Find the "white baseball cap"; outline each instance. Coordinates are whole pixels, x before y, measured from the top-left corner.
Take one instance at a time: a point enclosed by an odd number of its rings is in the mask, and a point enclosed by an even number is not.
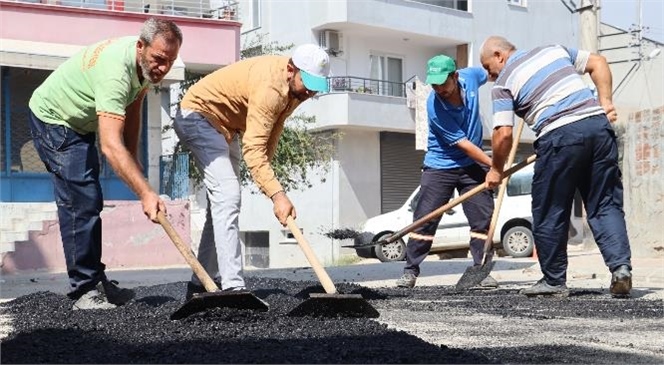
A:
[[[314,44],[305,44],[297,47],[294,51],[292,58],[293,64],[300,69],[303,83],[308,90],[319,92],[329,92],[329,86],[327,80],[330,74],[330,66],[329,57],[326,51]]]

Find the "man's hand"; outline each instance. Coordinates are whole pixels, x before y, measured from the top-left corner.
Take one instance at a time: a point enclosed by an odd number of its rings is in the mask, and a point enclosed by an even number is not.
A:
[[[157,213],[160,211],[166,214],[166,206],[164,202],[158,195],[151,191],[144,194],[141,198],[141,201],[144,213],[149,219],[156,223],[158,223]]]
[[[280,223],[284,226],[286,226],[288,216],[290,216],[294,219],[298,218],[297,217],[295,209],[285,192],[281,191],[271,197],[274,205],[273,210],[276,217]]]
[[[502,176],[503,174],[492,167],[489,171],[486,176],[485,183],[486,188],[489,189],[494,189],[500,185],[502,180]]]
[[[605,102],[601,102],[601,104],[607,116],[608,120],[612,123],[616,121],[617,121],[617,112],[615,108],[615,107],[611,101],[603,101]]]

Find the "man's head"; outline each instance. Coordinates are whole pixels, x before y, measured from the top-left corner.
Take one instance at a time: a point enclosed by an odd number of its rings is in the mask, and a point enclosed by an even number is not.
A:
[[[515,46],[504,38],[499,36],[491,36],[485,40],[480,49],[480,61],[484,69],[487,70],[489,81],[495,81],[504,67],[509,56],[516,50]]]
[[[169,20],[150,18],[144,22],[136,47],[137,53],[137,61],[143,78],[154,84],[161,82],[166,75],[170,70],[178,55],[179,50],[183,40],[182,34],[178,26],[173,22]]]
[[[328,92],[329,88],[327,78],[330,74],[330,63],[328,54],[323,49],[316,45],[312,44],[304,44],[295,49],[288,65],[290,94],[299,100],[303,101],[315,95],[319,92]]]
[[[454,92],[458,92],[458,74],[456,71],[456,62],[451,58],[444,55],[439,55],[430,59],[427,63],[427,72],[426,83],[431,85],[433,89],[437,94],[446,99],[452,96]]]

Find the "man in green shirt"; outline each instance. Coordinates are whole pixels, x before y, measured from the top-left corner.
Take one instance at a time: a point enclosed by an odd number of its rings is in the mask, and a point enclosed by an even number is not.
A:
[[[106,40],[85,48],[58,67],[34,92],[29,102],[31,131],[36,149],[53,179],[61,235],[71,288],[70,298],[76,300],[72,309],[109,309],[125,303],[135,296],[131,290],[120,288],[105,277],[105,266],[101,261],[102,226],[100,214],[104,204],[99,177],[100,168],[96,140],[97,132],[101,150],[114,171],[140,198],[144,213],[153,221],[157,221],[157,211],[165,211],[165,204],[152,189],[142,174],[138,156],[138,146],[141,124],[141,105],[150,85],[161,82],[176,60],[183,39],[180,29],[173,21],[151,18],[144,23],[139,37],[125,37]]]

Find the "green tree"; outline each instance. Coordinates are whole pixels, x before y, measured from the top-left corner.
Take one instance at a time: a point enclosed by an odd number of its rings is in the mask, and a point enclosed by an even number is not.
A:
[[[312,175],[319,175],[322,182],[331,165],[331,161],[334,156],[336,139],[341,137],[340,132],[310,132],[309,127],[315,123],[315,117],[306,115],[302,113],[296,113],[287,120],[279,141],[275,155],[271,163],[276,176],[282,185],[285,191],[301,190],[312,186]],[[252,37],[245,39],[240,54],[240,58],[244,59],[261,55],[280,54],[292,48],[293,44],[282,45],[275,41],[267,41],[267,34],[257,34]],[[175,107],[179,108],[180,102],[188,88],[206,75],[185,70],[185,79],[181,83]],[[251,192],[257,192],[245,163],[242,159],[240,166],[240,178],[242,186],[251,188]],[[190,176],[198,187],[202,184],[202,178],[192,159],[190,157]],[[175,148],[175,152],[186,152],[186,147],[178,142]],[[165,130],[172,128],[170,124]]]

